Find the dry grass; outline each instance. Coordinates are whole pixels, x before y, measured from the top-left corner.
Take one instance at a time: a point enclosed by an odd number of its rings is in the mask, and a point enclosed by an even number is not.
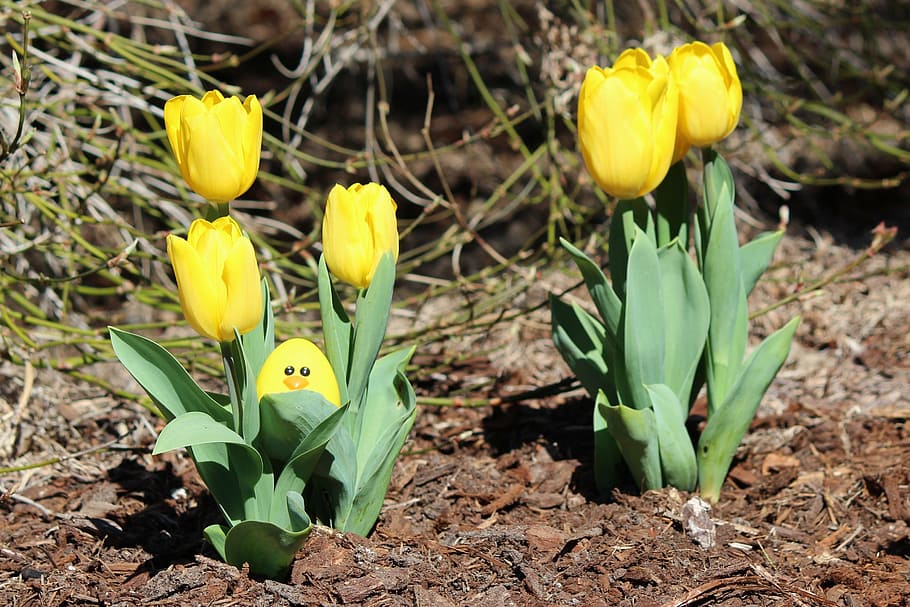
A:
[[[606,63],[629,44],[664,52],[685,39],[725,40],[734,50],[747,93],[742,125],[724,151],[746,183],[744,203],[760,192],[781,197],[763,205],[773,207],[803,187],[896,188],[905,181],[909,165],[910,11],[898,3],[819,1],[714,1],[562,2],[554,13],[533,1],[328,3],[309,0],[254,2],[229,11],[220,3],[184,3],[190,13],[165,0],[35,3],[0,0],[0,15],[6,34],[0,60],[3,75],[12,75],[12,51],[23,57],[23,11],[31,11],[28,63],[32,74],[22,114],[12,78],[0,85],[0,128],[9,142],[22,115],[25,129],[17,149],[0,162],[1,348],[12,363],[54,367],[113,390],[124,387],[101,376],[94,363],[113,359],[104,330],[109,323],[155,335],[200,374],[215,372],[213,353],[183,328],[163,250],[164,234],[185,228],[202,204],[182,183],[162,135],[162,105],[171,95],[214,88],[259,95],[267,110],[262,172],[256,186],[234,207],[256,239],[278,305],[279,333],[309,331],[315,327],[313,270],[324,194],[333,181],[378,180],[390,186],[399,202],[403,236],[400,295],[390,343],[413,338],[428,344],[452,336],[481,335],[542,306],[544,295],[531,289],[540,270],[560,265],[553,245],[560,234],[602,250],[607,201],[591,187],[574,147],[574,102],[585,68],[595,62]]]

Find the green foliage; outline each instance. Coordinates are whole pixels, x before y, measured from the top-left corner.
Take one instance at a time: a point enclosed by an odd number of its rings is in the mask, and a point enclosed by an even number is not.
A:
[[[159,435],[154,454],[184,447],[188,449],[203,479],[225,516],[228,527],[212,526],[205,532],[226,562],[239,566],[248,562],[252,573],[270,577],[280,577],[286,573],[295,554],[310,532],[311,524],[303,506],[302,491],[333,432],[338,426],[344,411],[325,401],[321,394],[304,392],[283,394],[283,403],[294,410],[293,422],[306,436],[287,463],[271,458],[270,437],[265,433],[261,436],[259,401],[255,393],[255,375],[259,371],[250,366],[239,338],[224,348],[225,365],[232,388],[229,395],[230,411],[202,391],[177,361],[161,346],[137,334],[110,328],[112,344],[121,361],[155,401],[168,423]],[[266,304],[260,328],[247,335],[251,342],[267,334],[271,313]],[[268,396],[263,399],[270,406],[276,398]]]
[[[320,301],[327,356],[351,405],[343,427],[334,436],[307,492],[318,518],[336,528],[364,535],[371,530],[378,516],[389,484],[394,463],[416,418],[416,395],[403,373],[414,352],[413,347],[398,350],[376,360],[384,334],[391,302],[395,271],[394,257],[387,253],[380,261],[370,286],[358,295],[355,320],[351,320],[340,303],[323,259],[319,264]]]
[[[274,346],[269,292],[263,281],[265,306],[258,328],[221,346],[229,395],[210,395],[203,391],[175,358],[156,342],[130,332],[110,327],[112,345],[121,362],[148,393],[168,421],[155,446],[154,454],[182,448],[188,449],[202,477],[229,524],[209,526],[204,532],[225,561],[238,566],[248,562],[252,573],[272,578],[285,576],[296,553],[310,533],[313,517],[343,530],[366,535],[378,517],[395,462],[416,416],[416,396],[404,373],[415,348],[400,349],[376,361],[387,323],[396,268],[391,256],[384,257],[371,287],[359,297],[355,322],[346,317],[324,263],[322,281],[332,296],[326,298],[326,334],[332,336],[339,327],[351,342],[340,350],[351,354],[350,359],[337,359],[338,348],[332,349],[336,373],[345,383],[344,394],[357,396],[338,408],[316,391],[300,390],[256,396],[256,377]],[[364,386],[354,387],[359,377],[367,378]]]
[[[692,226],[697,267],[686,246],[689,228],[688,193],[681,162],[673,168],[656,192],[653,211],[641,199],[619,202],[610,231],[612,284],[589,258],[565,240],[563,244],[579,267],[601,319],[551,296],[553,338],[557,349],[594,399],[595,480],[603,493],[620,481],[623,464],[641,490],[671,485],[689,491],[698,484],[704,497],[715,502],[734,454],[764,394],[786,357],[799,318],[793,320],[767,339],[743,362],[749,325],[745,297],[768,267],[780,233],[763,234],[741,248],[733,221],[734,191],[732,174],[720,155],[708,150],[704,173],[704,197]],[[703,380],[708,386],[708,423],[695,451],[686,426],[690,406]]]

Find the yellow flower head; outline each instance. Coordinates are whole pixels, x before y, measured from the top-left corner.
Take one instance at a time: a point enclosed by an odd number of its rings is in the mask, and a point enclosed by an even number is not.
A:
[[[249,238],[244,236],[239,225],[230,217],[221,217],[212,222],[202,219],[193,220],[186,239],[171,234],[167,238],[167,249],[176,277],[181,307],[188,322],[199,334],[223,342],[233,341],[235,328],[242,334],[247,333],[258,325],[262,316],[263,304],[259,269],[254,250]]]
[[[184,180],[196,193],[212,202],[224,203],[234,199],[246,192],[255,180],[259,167],[263,123],[262,109],[257,98],[251,94],[242,102],[238,96],[225,99],[219,91],[209,91],[200,99],[187,95],[175,96],[164,105],[164,116],[167,136]]]
[[[731,55],[724,43],[717,43],[711,46],[701,42],[693,42],[674,49],[668,60],[673,77],[679,89],[679,101],[678,140],[676,157],[681,158],[689,146],[704,147],[720,141],[729,135],[737,125],[742,105],[742,87]]]
[[[397,206],[384,186],[373,182],[363,185],[357,183],[346,189],[340,185],[334,185],[328,196],[322,227],[323,248],[327,266],[338,278],[362,290],[369,286],[381,258],[385,253],[391,253],[397,262],[399,251],[399,240],[396,215]]]
[[[626,199],[642,196],[658,186],[668,171],[673,155],[677,127],[678,93],[665,59],[659,56],[653,61],[643,49],[630,49],[623,52],[611,68],[592,67],[587,72],[580,91],[578,110],[578,133],[580,148],[589,172],[600,187],[613,196]]]

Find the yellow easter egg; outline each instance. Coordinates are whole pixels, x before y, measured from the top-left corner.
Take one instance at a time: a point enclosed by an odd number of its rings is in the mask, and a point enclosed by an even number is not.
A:
[[[257,397],[261,399],[263,395],[298,390],[313,390],[323,395],[327,400],[335,405],[340,406],[340,391],[332,368],[328,360],[319,348],[309,340],[301,338],[293,338],[282,343],[268,356],[260,371],[256,381]]]

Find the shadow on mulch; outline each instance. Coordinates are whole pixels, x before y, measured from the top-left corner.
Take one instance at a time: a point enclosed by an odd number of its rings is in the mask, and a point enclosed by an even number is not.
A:
[[[521,449],[522,446],[535,443],[543,446],[554,461],[573,460],[579,462],[572,475],[572,490],[592,502],[603,502],[612,501],[612,497],[603,495],[595,486],[592,456],[593,452],[592,401],[586,397],[577,397],[553,407],[540,407],[522,403],[510,404],[495,408],[482,422],[485,440],[495,457]],[[617,488],[625,493],[635,494],[638,490],[628,479]]]
[[[149,470],[133,459],[124,459],[119,465],[109,470],[107,479],[116,486],[118,495],[128,495],[145,506],[137,511],[112,517],[113,525],[102,520],[95,522],[108,545],[118,548],[141,548],[152,556],[136,570],[136,574],[145,573],[152,575],[173,565],[194,562],[197,554],[202,553],[215,558],[215,554],[203,539],[203,530],[207,525],[221,521],[217,506],[208,493],[204,492],[189,499],[186,480],[177,475],[169,463],[157,470]]]

